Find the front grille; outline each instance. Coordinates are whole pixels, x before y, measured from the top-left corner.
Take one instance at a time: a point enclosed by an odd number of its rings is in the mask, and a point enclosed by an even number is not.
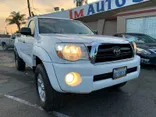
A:
[[[95,63],[105,62],[114,61],[125,59],[132,58],[134,55],[132,47],[130,44],[103,44],[98,47],[98,51],[96,56],[95,59]],[[116,49],[117,49],[119,50],[116,51]],[[116,52],[114,52],[115,49]],[[90,49],[89,47],[88,50]]]

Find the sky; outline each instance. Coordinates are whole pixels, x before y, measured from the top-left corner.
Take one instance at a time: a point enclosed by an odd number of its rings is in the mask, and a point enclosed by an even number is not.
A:
[[[1,8],[0,13],[0,33],[4,33],[5,32],[5,28],[7,29],[9,33],[13,33],[18,30],[17,29],[16,25],[12,25],[10,26],[9,24],[9,27],[5,21],[5,19],[9,16],[10,12],[15,11],[19,11],[23,14],[26,14],[28,16],[27,4],[27,0],[0,0],[0,10]],[[67,9],[73,8],[75,7],[75,3],[74,5],[73,0],[30,0],[31,7],[34,13],[37,14],[44,14],[53,12],[53,8],[57,6],[62,8]],[[98,0],[88,0],[89,3],[97,1]]]

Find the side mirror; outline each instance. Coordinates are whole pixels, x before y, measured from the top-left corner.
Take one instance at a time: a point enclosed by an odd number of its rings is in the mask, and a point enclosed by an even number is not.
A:
[[[97,30],[93,30],[93,32],[96,36],[98,33],[98,31]]]
[[[26,35],[27,37],[27,35],[31,36],[31,29],[26,27],[22,28],[21,28],[20,32],[22,35]]]

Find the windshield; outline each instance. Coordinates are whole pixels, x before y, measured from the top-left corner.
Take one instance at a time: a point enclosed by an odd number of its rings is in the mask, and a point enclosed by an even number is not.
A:
[[[156,40],[150,36],[146,35],[125,35],[126,38],[130,41],[135,41],[137,43],[156,43]]]
[[[43,34],[49,33],[64,34],[86,34],[93,35],[93,32],[86,26],[82,23],[78,21],[72,20],[64,20],[60,19],[44,18],[39,18],[39,33],[45,33]]]

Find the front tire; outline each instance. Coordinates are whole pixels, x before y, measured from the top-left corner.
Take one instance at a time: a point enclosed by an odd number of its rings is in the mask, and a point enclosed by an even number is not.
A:
[[[35,74],[36,84],[36,88],[39,99],[41,105],[45,111],[50,111],[60,108],[62,105],[62,100],[64,100],[60,97],[62,97],[62,94],[58,92],[57,92],[53,89],[51,85],[45,69],[43,65],[44,64],[39,64],[36,69]]]
[[[17,53],[15,53],[15,61],[16,69],[19,71],[24,71],[25,69],[25,62],[21,59]]]
[[[8,49],[6,44],[4,43],[2,43],[2,46],[3,50],[7,50]]]

